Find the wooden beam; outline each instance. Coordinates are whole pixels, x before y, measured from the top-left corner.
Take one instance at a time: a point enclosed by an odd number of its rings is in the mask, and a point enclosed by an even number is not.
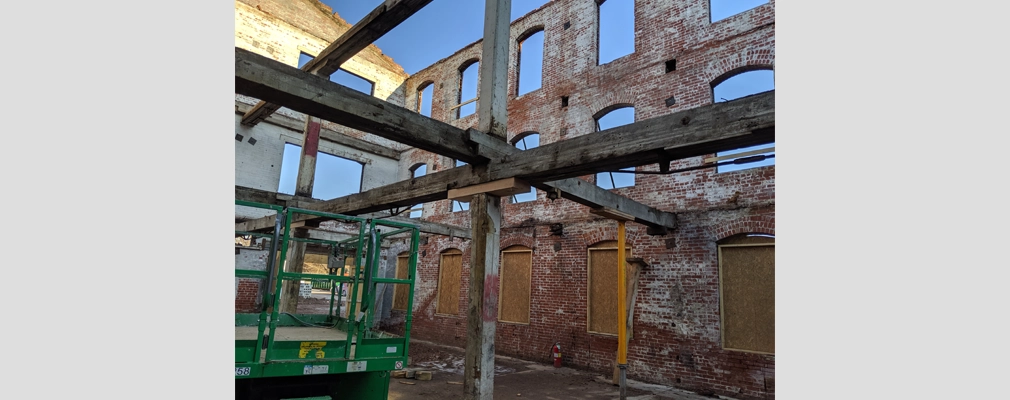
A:
[[[673,227],[674,217],[620,196],[603,194],[604,190],[590,183],[577,179],[543,182],[531,177],[542,176],[570,178],[593,172],[593,168],[612,163],[606,156],[611,155],[624,160],[616,168],[644,165],[657,162],[711,154],[715,152],[774,141],[774,91],[654,118],[523,151],[516,149],[476,130],[463,132],[468,141],[476,145],[475,151],[487,158],[495,158],[497,162],[483,166],[469,165],[435,173],[312,205],[311,210],[352,215],[385,210],[391,207],[408,207],[418,203],[446,199],[448,190],[516,176],[543,190],[550,190],[554,185],[561,190],[563,196],[594,208],[606,206],[634,215],[637,222],[652,226]],[[629,146],[612,146],[628,136],[634,136],[636,131],[642,131],[641,138],[629,139]],[[265,229],[273,226],[267,218],[255,223]],[[565,162],[560,161],[563,154],[568,157]],[[576,155],[571,156],[572,148],[576,148]],[[593,152],[601,146],[607,149]]]
[[[322,127],[320,128],[320,138],[341,145],[380,156],[396,160],[400,158],[401,153],[388,147],[379,145]],[[302,134],[305,123],[304,121],[279,114],[275,114],[268,117],[265,122],[297,132]],[[236,100],[236,113],[243,114],[252,108],[252,106]]]
[[[495,338],[497,321],[500,259],[500,231],[502,218],[499,197],[486,193],[478,193],[473,196],[470,206],[472,236],[468,307],[467,312],[467,336],[464,366],[464,397],[471,400],[493,400],[495,361]],[[480,71],[481,80],[477,95],[481,100],[477,104],[478,128],[503,145],[507,137],[507,88],[511,0],[486,0]]]
[[[621,222],[630,221],[634,221],[634,216],[612,208],[606,207],[599,207],[590,210],[590,213],[601,216]],[[621,225],[622,229],[623,231],[623,225]]]
[[[718,103],[654,118],[549,144],[497,158],[487,166],[490,179],[517,177],[529,182],[547,181],[580,176],[590,173],[663,162],[773,142],[774,138],[774,90],[726,102]],[[477,136],[471,135],[471,140],[484,140]]]
[[[387,0],[384,4],[380,5],[336,39],[319,54],[303,66],[302,70],[324,77],[328,77],[338,69],[345,62],[428,4],[433,0],[399,0],[392,2]],[[262,100],[244,116],[241,123],[247,126],[255,126],[282,106],[275,104],[270,104]]]
[[[323,202],[322,200],[300,196],[296,196],[250,188],[235,185],[235,199],[239,200],[299,208],[310,209],[315,204]],[[471,237],[469,228],[460,227],[451,225],[397,216],[389,216],[373,215],[372,217],[415,225],[423,233],[433,234],[467,239]],[[236,231],[253,231],[265,229],[272,229],[273,225],[266,227],[257,224],[258,220],[236,223]],[[308,218],[304,218],[293,222],[293,225],[304,222]]]
[[[473,164],[483,164],[488,161],[467,144],[465,132],[449,124],[432,119],[415,112],[349,88],[237,47],[235,53],[235,87],[237,93],[280,104],[293,110],[412,146]]]
[[[457,189],[452,189],[448,191],[447,198],[451,200],[460,200],[469,201],[469,198],[478,193],[488,193],[495,196],[502,197],[529,192],[531,188],[530,185],[518,180],[515,178],[507,178],[500,180],[494,181]]]
[[[311,197],[313,189],[320,132],[320,120],[311,117],[307,117],[303,137],[303,143],[300,149],[299,167],[296,178],[295,195],[302,196]]]

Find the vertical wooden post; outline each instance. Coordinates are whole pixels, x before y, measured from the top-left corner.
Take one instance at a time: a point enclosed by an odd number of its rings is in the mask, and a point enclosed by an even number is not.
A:
[[[625,241],[625,221],[619,219],[617,232],[618,244],[618,341],[618,358],[617,363],[620,370],[620,400],[626,399],[626,375],[627,353],[627,334],[626,323],[627,319],[626,300],[626,292],[627,284],[625,262],[626,264]]]
[[[296,314],[297,305],[299,300],[300,284],[300,280],[285,280],[282,284],[282,293],[279,311]],[[291,241],[286,264],[277,270],[292,273],[299,273],[303,272],[304,259],[306,248],[306,243]],[[308,232],[303,228],[293,228],[293,233],[292,237],[304,238],[308,237]]]
[[[320,129],[320,121],[316,118],[306,115],[306,124],[304,132],[298,172],[296,182],[295,195],[310,197],[312,196],[313,186],[318,148]]]
[[[493,400],[494,366],[494,343],[496,328],[499,282],[500,224],[501,220],[500,197],[486,194],[473,195],[470,206],[472,236],[467,331],[467,343],[464,370],[464,383],[465,399]],[[484,35],[480,68],[479,102],[477,107],[478,117],[478,129],[504,141],[506,140],[507,114],[506,106],[507,94],[507,70],[511,0],[485,0]]]
[[[320,121],[306,114],[306,119],[298,171],[296,180],[295,195],[308,197],[312,196],[314,177],[316,166],[320,128]],[[295,314],[299,299],[300,281],[289,280],[282,283],[283,290],[282,295],[283,299],[280,311]],[[306,248],[306,244],[302,242],[292,242],[285,272],[302,273]],[[302,228],[295,228],[292,237],[307,237],[307,232]]]

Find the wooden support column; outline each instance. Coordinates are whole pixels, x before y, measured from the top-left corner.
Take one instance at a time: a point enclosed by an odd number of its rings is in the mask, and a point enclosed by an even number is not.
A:
[[[320,133],[320,123],[319,119],[307,115],[302,145],[299,166],[296,183],[295,194],[297,196],[312,197],[313,186]]]
[[[279,311],[295,314],[299,298],[300,286],[300,281],[290,280],[285,280],[282,284],[282,290],[281,303]],[[291,273],[299,273],[303,272],[304,259],[306,247],[306,243],[291,241],[285,265],[280,270]],[[292,237],[308,238],[308,231],[304,228],[294,228]]]
[[[467,332],[467,343],[464,370],[464,383],[465,399],[493,400],[495,338],[499,281],[499,267],[501,210],[499,197],[482,193],[473,196],[470,207],[471,223],[471,254]],[[511,0],[485,0],[484,35],[481,60],[478,110],[478,128],[492,137],[505,141],[507,136],[507,65],[508,59]]]

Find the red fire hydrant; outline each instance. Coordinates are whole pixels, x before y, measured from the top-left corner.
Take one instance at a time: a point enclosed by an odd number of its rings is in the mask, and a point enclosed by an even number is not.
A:
[[[553,357],[554,367],[559,368],[561,367],[561,352],[560,345],[556,342],[552,348],[552,353]]]

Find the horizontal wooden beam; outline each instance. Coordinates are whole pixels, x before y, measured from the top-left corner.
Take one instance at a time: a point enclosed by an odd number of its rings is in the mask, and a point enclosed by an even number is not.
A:
[[[468,145],[464,131],[449,124],[426,117],[418,113],[340,85],[322,77],[316,76],[240,48],[235,48],[235,88],[237,93],[280,104],[293,110],[402,143],[473,164],[484,164],[488,159]]]
[[[295,196],[235,185],[235,199],[239,200],[306,209],[313,209],[313,206],[323,202],[322,200],[301,196]],[[417,226],[421,232],[432,234],[470,239],[470,229],[451,225],[397,216],[374,216],[381,219],[411,224]],[[236,231],[249,232],[274,228],[274,217],[267,217],[258,219],[236,223]],[[292,226],[298,226],[310,220],[310,218],[302,217],[293,221]]]
[[[468,165],[391,184],[364,192],[314,204],[306,208],[326,212],[353,215],[445,199],[449,190],[513,177],[517,177],[543,190],[559,189],[564,197],[593,208],[609,207],[634,216],[636,221],[652,227],[675,227],[675,218],[673,214],[656,210],[578,179],[568,179],[597,171],[644,165],[709,154],[774,141],[774,91],[679,112],[522,151],[476,130],[464,131],[465,141],[475,154],[494,161],[487,165]]]
[[[726,102],[718,103],[682,111],[549,144],[495,158],[488,165],[488,178],[493,179],[516,177],[529,182],[547,181],[575,177],[597,172],[658,163],[668,163],[673,160],[705,155],[728,150],[774,142],[775,111],[774,90]],[[478,135],[469,135],[471,140],[477,140],[482,147],[493,139]]]
[[[303,66],[302,70],[324,77],[328,77],[338,69],[345,62],[428,4],[433,0],[398,0],[394,2],[387,1],[377,7],[334,41],[319,54]],[[262,101],[245,114],[241,123],[247,126],[253,126],[262,121],[282,106]]]
[[[321,128],[320,133],[320,138],[331,142],[384,157],[398,160],[400,156],[399,152],[388,147],[379,145],[325,128]],[[265,122],[278,126],[286,128],[296,132],[300,135],[304,134],[305,125],[305,121],[278,114],[274,114],[266,118]],[[238,101],[236,101],[236,113],[243,114],[252,108],[252,106]]]
[[[459,200],[466,201],[475,194],[484,193],[488,193],[500,197],[504,197],[516,194],[527,193],[531,190],[530,185],[518,180],[515,178],[507,178],[500,180],[480,184],[462,188],[449,190],[447,196],[449,200]]]
[[[676,224],[676,217],[673,213],[661,211],[577,178],[567,178],[554,181],[533,183],[531,185],[547,192],[560,192],[560,197],[579,203],[593,209],[605,207],[633,215],[635,221],[665,234],[667,228],[674,228]],[[522,153],[524,151],[499,140],[495,140],[480,132],[473,129],[467,129],[468,136],[473,141],[478,143],[479,151],[483,154],[506,155]]]

